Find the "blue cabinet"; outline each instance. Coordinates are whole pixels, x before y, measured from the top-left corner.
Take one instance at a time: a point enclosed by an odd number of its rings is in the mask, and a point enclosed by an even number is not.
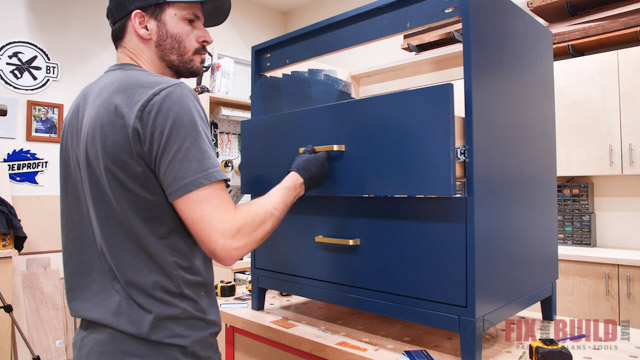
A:
[[[557,278],[555,128],[554,122],[552,33],[509,0],[381,0],[253,47],[252,60],[252,119],[242,123],[243,145],[243,191],[259,197],[280,181],[301,147],[331,145],[330,168],[326,184],[300,198],[271,237],[252,254],[253,310],[263,310],[267,288],[459,332],[463,359],[481,359],[482,332],[531,305],[540,301],[544,320],[555,318],[555,282]],[[386,76],[386,85],[374,96],[360,97],[360,92],[351,90],[350,79],[329,68],[321,69],[319,57],[364,46],[381,39],[425,29],[435,29],[452,22],[460,22],[464,39],[458,53],[457,67],[463,67],[463,97],[454,100],[453,80],[440,77],[449,70],[440,63],[402,68],[411,71],[438,72],[437,76],[399,90],[393,81],[402,80],[398,74]],[[464,141],[466,148],[465,172],[457,171],[454,101],[464,101]]]

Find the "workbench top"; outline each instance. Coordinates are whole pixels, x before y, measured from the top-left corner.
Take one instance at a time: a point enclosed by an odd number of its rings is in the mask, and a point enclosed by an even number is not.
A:
[[[566,260],[579,261],[614,264],[623,265],[640,266],[640,250],[592,247],[586,247],[564,246],[560,245],[558,248],[559,260]]]
[[[458,333],[434,328],[295,296],[281,296],[278,292],[268,291],[264,312],[251,310],[249,301],[243,301],[249,305],[245,308],[221,311],[222,322],[226,324],[291,347],[328,359],[399,359],[404,350],[426,349],[437,360],[460,359]],[[510,319],[485,332],[483,351],[483,359],[528,359],[528,345],[532,340],[522,341],[525,325],[535,323],[536,334],[540,335],[541,317],[539,313],[523,311]],[[574,359],[627,359],[640,357],[640,329],[622,329],[618,328],[615,342],[594,341],[596,336],[564,344],[571,350]],[[252,358],[242,351],[259,351],[258,358],[265,359],[278,358],[266,355],[266,351],[253,349],[258,343],[253,343],[251,350],[241,349],[236,334],[235,359]],[[221,303],[244,303],[231,298],[219,299]],[[620,339],[622,333],[629,334],[628,341]],[[558,318],[568,325],[569,319]],[[245,291],[239,286],[238,296]],[[600,334],[607,332],[603,328]]]

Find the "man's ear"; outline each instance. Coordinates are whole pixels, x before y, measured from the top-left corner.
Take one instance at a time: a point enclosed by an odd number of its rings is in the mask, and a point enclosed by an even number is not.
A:
[[[143,39],[147,40],[151,40],[152,38],[151,32],[154,27],[153,19],[141,10],[134,10],[130,16],[131,24],[136,35]]]

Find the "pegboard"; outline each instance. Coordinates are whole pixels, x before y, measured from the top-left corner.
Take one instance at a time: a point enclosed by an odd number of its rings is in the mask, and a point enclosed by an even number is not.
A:
[[[220,160],[232,159],[236,159],[240,157],[241,135],[233,133],[219,131],[218,135],[219,143],[219,148],[218,146]]]
[[[229,178],[229,185],[240,185],[240,175],[234,171],[241,163],[241,133],[240,121],[216,118],[211,116],[210,120],[217,123],[217,144],[214,143],[218,152],[218,158],[221,164],[226,160],[232,160],[232,168],[223,168],[223,169]],[[242,204],[247,202],[251,199],[250,195],[244,195],[237,204]],[[212,134],[212,141],[216,135],[216,134]]]
[[[217,132],[218,144],[215,144],[218,151],[218,156],[220,160],[237,159],[240,157],[241,142],[240,127],[240,122],[236,120],[231,120],[215,118],[212,116],[210,121],[215,121],[218,126]],[[214,134],[212,134],[212,139],[213,141]]]
[[[224,132],[228,133],[239,134],[241,133],[240,126],[240,121],[236,120],[231,120],[216,118],[212,116],[211,117],[210,121],[214,121],[218,123],[218,127],[220,132]]]

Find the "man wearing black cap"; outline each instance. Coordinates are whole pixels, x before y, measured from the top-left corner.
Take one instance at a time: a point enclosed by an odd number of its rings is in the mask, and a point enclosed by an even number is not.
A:
[[[63,126],[60,155],[62,243],[67,299],[72,316],[83,319],[74,339],[74,359],[220,359],[216,338],[221,327],[215,295],[211,258],[225,265],[230,265],[262,243],[278,225],[293,203],[307,191],[322,184],[328,167],[327,155],[308,150],[298,156],[280,184],[258,199],[236,207],[226,191],[226,179],[211,143],[207,117],[193,91],[178,78],[201,76],[207,46],[213,42],[206,27],[219,25],[226,20],[231,7],[230,0],[186,1],[149,0],[110,0],[107,11],[118,61],[77,96]]]

